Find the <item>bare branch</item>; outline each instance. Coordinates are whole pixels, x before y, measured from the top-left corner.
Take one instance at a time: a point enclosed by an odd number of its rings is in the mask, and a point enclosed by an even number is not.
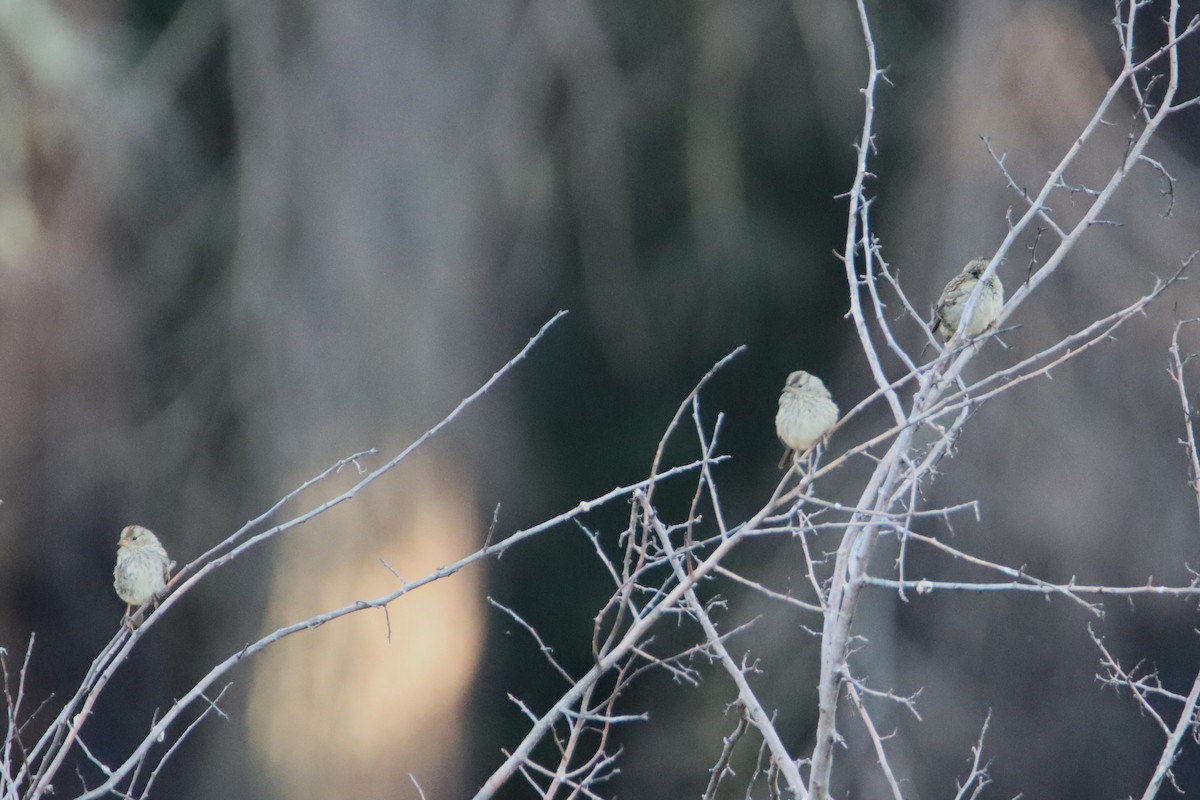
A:
[[[885,752],[883,740],[869,715],[857,686],[853,683],[848,683],[848,692],[868,732],[875,749],[877,759],[884,773],[885,778],[895,800],[904,800],[904,796]]]
[[[723,747],[716,763],[710,771],[710,780],[701,800],[714,800],[721,781],[727,772],[731,772],[729,765],[734,749],[749,727],[749,721],[746,715],[744,706],[738,706],[739,715],[738,722],[734,730],[728,736],[723,739]]]
[[[954,800],[975,800],[990,781],[987,771],[988,763],[981,764],[984,742],[991,718],[990,709],[981,728],[980,734],[976,745],[972,747],[972,762],[970,771],[966,779],[959,784]],[[972,790],[970,796],[966,794],[968,790]]]

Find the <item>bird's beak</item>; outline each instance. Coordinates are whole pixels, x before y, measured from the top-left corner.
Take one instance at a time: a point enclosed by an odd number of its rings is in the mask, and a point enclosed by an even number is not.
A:
[[[130,544],[130,540],[127,538],[121,538],[119,541],[119,547],[122,548],[126,547]]]

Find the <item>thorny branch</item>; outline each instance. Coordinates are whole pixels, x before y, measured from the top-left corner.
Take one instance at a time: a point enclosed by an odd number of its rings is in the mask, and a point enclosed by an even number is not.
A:
[[[1007,335],[1002,327],[969,341],[958,331],[943,345],[929,332],[874,235],[867,187],[875,132],[875,93],[882,75],[865,2],[855,1],[869,68],[840,261],[847,281],[848,310],[874,389],[839,420],[837,431],[870,410],[885,408],[888,423],[805,470],[791,468],[745,521],[735,524],[719,489],[721,416],[705,426],[699,398],[707,382],[740,353],[740,348],[714,365],[680,404],[659,441],[647,477],[613,489],[533,526],[493,541],[493,529],[478,550],[412,581],[402,580],[393,591],[286,625],[229,654],[152,723],[143,739],[116,764],[103,764],[84,744],[86,726],[107,685],[148,630],[171,614],[175,601],[235,558],[357,496],[451,423],[526,357],[563,313],[554,316],[514,357],[431,429],[383,465],[368,472],[363,465],[376,451],[357,452],[325,469],[178,571],[160,604],[136,631],[121,631],[100,651],[75,693],[60,705],[45,732],[26,748],[26,677],[33,651],[32,638],[13,688],[5,653],[0,649],[7,715],[0,765],[0,795],[6,800],[31,800],[62,791],[62,772],[71,754],[79,752],[101,778],[77,797],[146,796],[168,760],[203,720],[222,711],[211,690],[239,663],[284,638],[364,610],[386,608],[411,593],[568,523],[582,530],[613,593],[595,613],[589,670],[566,670],[549,643],[515,610],[492,600],[493,606],[526,629],[566,688],[549,707],[538,709],[512,698],[529,721],[528,729],[474,796],[489,799],[520,774],[544,797],[600,797],[599,787],[618,773],[623,725],[645,723],[645,712],[625,709],[627,688],[648,670],[664,670],[681,685],[695,685],[712,673],[726,676],[740,720],[722,748],[703,796],[714,797],[721,782],[734,779],[733,749],[744,737],[758,738],[762,756],[746,783],[778,796],[824,800],[832,796],[837,747],[853,734],[871,743],[882,780],[894,798],[903,797],[903,764],[893,764],[867,703],[900,702],[920,720],[917,697],[873,689],[850,668],[856,647],[871,646],[852,630],[864,591],[897,591],[905,599],[957,592],[1036,593],[1067,600],[1098,619],[1105,596],[1200,596],[1200,576],[1185,585],[1110,586],[1094,582],[1050,582],[912,530],[913,521],[980,510],[972,504],[922,510],[920,493],[979,405],[1065,366],[1138,315],[1182,276],[1179,272],[1120,310],[970,383],[962,371],[982,349]],[[1166,118],[1197,101],[1179,99],[1179,45],[1200,29],[1200,19],[1180,25],[1178,2],[1171,2],[1165,45],[1140,60],[1133,52],[1140,2],[1134,1],[1117,18],[1124,64],[1082,130],[1036,193],[1024,190],[986,138],[985,148],[1024,207],[986,267],[991,276],[1020,238],[1039,226],[1056,234],[1059,243],[1011,296],[996,325],[1015,315],[1100,217],[1129,171],[1139,165],[1162,176],[1173,199],[1175,178],[1144,150]],[[729,621],[729,589],[749,590],[806,622],[821,614],[816,730],[807,754],[778,729],[745,633],[754,623]],[[1097,636],[1106,684],[1129,690],[1167,739],[1143,797],[1152,798],[1167,779],[1200,706],[1200,672],[1186,696],[1163,686],[1153,672],[1125,670]],[[1137,119],[1120,162],[1100,187],[1070,187],[1065,178],[1125,91],[1137,98]],[[731,565],[730,554],[764,536],[797,541],[803,554],[800,591],[780,591],[768,577]],[[1184,446],[1200,519],[1200,468],[1179,334],[1191,321],[1178,323],[1172,340],[1170,374],[1179,391],[1185,426]],[[909,548],[930,548],[973,572],[971,579],[906,578],[905,558]],[[852,505],[832,502],[818,495],[816,484],[853,463],[869,465]],[[359,471],[356,484],[265,530],[270,520],[351,465]],[[990,781],[983,751],[989,712],[954,800],[979,799]],[[588,512],[618,499],[631,502],[627,527],[613,535],[589,528]],[[690,476],[696,480],[686,512],[673,521],[659,503],[658,486]],[[699,455],[691,462],[669,467],[664,453],[690,411]],[[1046,201],[1064,188],[1079,195],[1087,207],[1075,225],[1063,224]],[[900,541],[900,554],[886,575],[868,570],[878,542],[892,535]],[[917,324],[935,355],[924,364],[894,327],[899,320]],[[667,647],[654,638],[668,620],[689,641]],[[839,704],[844,692],[858,714],[839,731]],[[1174,724],[1149,701],[1181,706]],[[539,743],[546,741],[553,760],[534,758]],[[888,298],[899,299],[900,317],[888,316]],[[171,735],[171,743],[159,754],[153,747]]]

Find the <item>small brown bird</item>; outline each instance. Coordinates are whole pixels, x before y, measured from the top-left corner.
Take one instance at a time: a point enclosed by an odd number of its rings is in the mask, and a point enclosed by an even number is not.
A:
[[[775,420],[777,435],[787,449],[780,464],[781,468],[816,445],[829,431],[838,419],[839,411],[824,383],[818,378],[804,371],[794,371],[789,376],[779,400],[779,405]]]
[[[130,525],[123,529],[120,536],[114,578],[114,588],[119,598],[128,604],[124,619],[134,628],[142,621],[133,619],[133,610],[152,600],[157,601],[157,595],[165,588],[171,566],[167,553],[155,535],[148,529],[139,525]]]
[[[946,284],[938,301],[930,324],[934,331],[948,342],[960,325],[967,303],[990,259],[981,257],[971,260],[963,270]],[[1004,302],[1003,285],[994,273],[983,285],[963,333],[968,338],[976,336],[993,326],[1002,309]]]

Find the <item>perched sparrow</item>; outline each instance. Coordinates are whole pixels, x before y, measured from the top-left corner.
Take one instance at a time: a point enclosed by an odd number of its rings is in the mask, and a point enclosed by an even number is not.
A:
[[[128,604],[125,618],[134,627],[141,622],[131,618],[133,610],[152,600],[165,588],[171,565],[165,550],[155,535],[147,528],[137,525],[130,525],[123,529],[120,536],[114,578],[114,587],[118,596]]]
[[[839,411],[824,383],[819,378],[803,371],[794,371],[789,376],[779,400],[779,406],[775,421],[777,435],[787,449],[780,464],[781,468],[787,465],[790,459],[800,455],[814,446],[826,435],[838,419]]]
[[[934,311],[931,327],[947,342],[959,327],[963,312],[973,291],[991,259],[977,258],[969,262],[959,274],[949,281],[943,290]],[[994,324],[1004,304],[1003,286],[997,276],[993,275],[983,285],[976,302],[971,316],[964,328],[964,335],[969,338],[979,335]]]

